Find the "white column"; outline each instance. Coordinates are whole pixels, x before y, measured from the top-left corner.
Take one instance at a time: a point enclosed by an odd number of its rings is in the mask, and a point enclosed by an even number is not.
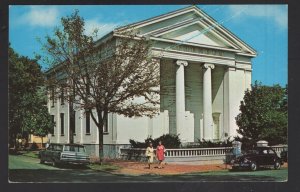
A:
[[[61,106],[60,104],[60,100],[58,99],[55,98],[57,97],[54,97],[56,101],[54,104],[54,108],[55,106],[57,111],[56,112],[57,116],[56,117],[56,124],[57,132],[55,133],[57,137],[57,141],[55,142],[60,143],[61,131],[61,125],[60,110]]]
[[[80,144],[83,144],[83,135],[85,134],[85,130],[84,132],[83,127],[85,127],[83,123],[84,112],[85,111],[81,109],[80,112]]]
[[[189,62],[185,61],[179,60],[175,63],[179,66],[176,72],[176,130],[177,134],[183,134],[184,127],[185,113],[185,94],[184,75],[184,66],[187,66]]]
[[[66,117],[64,117],[66,120],[67,126],[64,126],[64,133],[65,131],[64,135],[68,137],[67,138],[66,142],[69,143],[70,143],[70,102],[67,102],[67,106],[65,115],[64,116]]]
[[[203,84],[203,117],[204,131],[203,129],[204,139],[207,140],[212,140],[213,138],[213,127],[212,108],[212,91],[211,74],[211,70],[214,69],[214,65],[212,64],[204,64]]]

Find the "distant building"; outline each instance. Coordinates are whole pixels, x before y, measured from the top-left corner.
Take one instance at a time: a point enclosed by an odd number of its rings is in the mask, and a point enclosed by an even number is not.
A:
[[[160,114],[151,119],[147,117],[129,118],[115,114],[109,114],[107,125],[104,131],[104,147],[106,156],[113,154],[120,146],[129,144],[129,139],[142,141],[149,136],[155,138],[167,133],[180,134],[181,142],[194,142],[200,139],[217,141],[225,139],[225,135],[235,136],[237,127],[235,119],[239,112],[239,106],[245,91],[251,87],[251,78],[252,68],[251,59],[256,56],[256,51],[217,22],[196,6],[191,6],[129,25],[139,31],[140,36],[146,36],[155,41],[153,48],[153,54],[160,62],[160,71],[161,77]],[[53,134],[50,139],[54,143],[68,143],[70,139],[69,129],[70,119],[68,103],[57,99],[53,100],[49,99],[48,105],[49,111],[56,123]],[[86,145],[91,154],[98,154],[98,130],[90,117],[83,116],[83,111],[76,111],[74,142]],[[103,38],[114,37],[114,30]]]
[[[28,139],[28,147],[30,148],[34,148],[36,147],[40,149],[46,147],[46,144],[49,140],[47,136],[43,137],[38,136],[31,134],[29,134]]]

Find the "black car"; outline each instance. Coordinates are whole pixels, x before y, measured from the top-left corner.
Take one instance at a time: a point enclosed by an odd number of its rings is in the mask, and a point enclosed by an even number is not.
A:
[[[288,147],[284,148],[282,152],[281,151],[280,156],[283,162],[287,162],[288,160],[288,148],[286,148]]]
[[[257,147],[252,150],[250,150],[246,153],[241,156],[238,157],[231,162],[232,164],[232,170],[243,169],[249,169],[253,171],[257,170],[260,167],[272,167],[275,169],[280,169],[281,165],[283,165],[283,161],[282,160],[271,147]]]

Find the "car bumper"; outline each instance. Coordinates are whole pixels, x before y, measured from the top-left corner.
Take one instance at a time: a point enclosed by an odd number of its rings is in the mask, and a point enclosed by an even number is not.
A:
[[[76,164],[88,164],[91,162],[88,160],[81,160],[67,159],[61,159],[60,161],[61,163]]]
[[[232,169],[249,169],[250,167],[250,163],[235,163],[231,165]]]

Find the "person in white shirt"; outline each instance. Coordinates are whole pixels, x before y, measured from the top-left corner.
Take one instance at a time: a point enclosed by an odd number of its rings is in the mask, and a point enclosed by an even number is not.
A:
[[[153,163],[154,153],[154,149],[152,144],[150,141],[149,145],[146,150],[146,154],[145,154],[148,160],[148,166],[150,170],[151,168],[151,164]]]

